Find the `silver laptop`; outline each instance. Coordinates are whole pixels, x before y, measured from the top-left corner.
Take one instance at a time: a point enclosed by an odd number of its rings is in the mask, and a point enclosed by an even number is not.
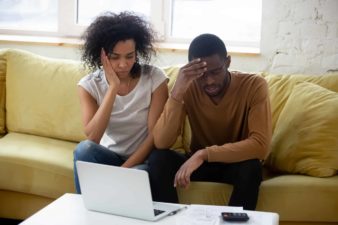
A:
[[[86,208],[90,210],[107,213],[139,219],[154,221],[178,211],[182,206],[158,202],[153,202],[152,199],[148,174],[146,171],[134,169],[118,167],[80,161],[77,161],[76,163],[83,200]]]

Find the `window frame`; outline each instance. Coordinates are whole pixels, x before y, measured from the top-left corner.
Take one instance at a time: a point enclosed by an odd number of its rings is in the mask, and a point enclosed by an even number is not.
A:
[[[67,37],[79,37],[85,30],[87,26],[76,24],[77,14],[77,4],[78,0],[68,1],[70,0],[59,0],[59,18],[58,29],[60,36]],[[151,13],[150,18],[156,32],[157,30],[160,41],[163,41],[166,34],[164,29],[165,25],[163,15],[162,17],[164,7],[163,6],[163,2],[167,0],[151,0]]]
[[[77,8],[78,0],[58,0],[58,18],[57,31],[42,31],[24,30],[4,29],[0,28],[0,33],[7,35],[15,35],[40,36],[66,38],[80,38],[82,34],[85,30],[87,26],[81,25],[76,23],[77,17]],[[172,16],[171,14],[172,0],[151,0],[151,14],[150,16],[151,22],[158,35],[158,42],[161,44],[175,43],[179,45],[186,45],[192,40],[187,39],[171,37],[171,26]],[[260,46],[260,41],[256,42],[249,42],[231,41],[222,39],[227,43],[228,47],[236,49],[254,49],[250,51],[259,52]]]

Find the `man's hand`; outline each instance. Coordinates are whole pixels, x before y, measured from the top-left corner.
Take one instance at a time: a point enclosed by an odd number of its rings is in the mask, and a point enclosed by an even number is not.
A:
[[[207,153],[205,149],[203,149],[198,151],[189,158],[180,168],[177,172],[175,176],[174,185],[176,187],[181,187],[186,188],[189,186],[190,182],[190,178],[192,173],[201,166],[203,162],[207,160]]]
[[[172,90],[171,95],[175,100],[181,101],[183,100],[183,96],[185,92],[193,81],[194,80],[202,76],[207,69],[206,64],[207,63],[198,58],[193,60],[184,66],[180,68],[179,73],[174,86]]]
[[[108,57],[105,52],[104,49],[101,49],[101,63],[102,63],[105,74],[105,76],[109,84],[109,86],[117,90],[120,84],[120,81],[117,75],[113,69],[111,64],[108,58]]]

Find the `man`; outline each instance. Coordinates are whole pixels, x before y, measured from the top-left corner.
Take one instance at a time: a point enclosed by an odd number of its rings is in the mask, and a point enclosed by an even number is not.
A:
[[[155,146],[159,149],[152,152],[149,158],[149,173],[154,201],[178,202],[176,187],[188,188],[190,181],[208,181],[229,183],[233,185],[233,191],[229,202],[230,206],[241,206],[248,210],[254,210],[257,202],[260,184],[262,180],[262,167],[261,160],[265,159],[268,153],[271,139],[271,114],[267,83],[261,76],[228,71],[231,59],[227,54],[226,48],[222,40],[213,34],[202,34],[193,40],[189,48],[189,63],[180,69],[176,82],[166,103],[165,108],[153,131]],[[190,148],[191,152],[184,155],[168,149],[175,141],[180,133],[186,114],[190,123],[192,135]]]

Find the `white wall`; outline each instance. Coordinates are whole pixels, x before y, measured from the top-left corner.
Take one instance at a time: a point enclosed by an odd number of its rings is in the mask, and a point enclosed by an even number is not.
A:
[[[328,71],[338,71],[338,0],[263,0],[262,32],[261,43],[261,55],[232,54],[232,60],[231,69],[253,72],[258,71],[267,71],[273,73],[285,73],[290,74],[295,73],[318,74],[324,73]],[[13,44],[4,44],[0,42],[0,48],[18,48],[28,50],[43,55],[57,58],[80,59],[80,54],[77,48],[58,46],[52,46]],[[187,57],[186,52],[178,51],[160,51],[153,63],[159,66],[187,63]],[[220,29],[228,29],[225,27],[220,27]]]
[[[276,73],[306,73],[313,74],[324,73],[331,70],[338,70],[338,0],[263,0],[262,47],[262,55],[263,65],[260,69]]]

